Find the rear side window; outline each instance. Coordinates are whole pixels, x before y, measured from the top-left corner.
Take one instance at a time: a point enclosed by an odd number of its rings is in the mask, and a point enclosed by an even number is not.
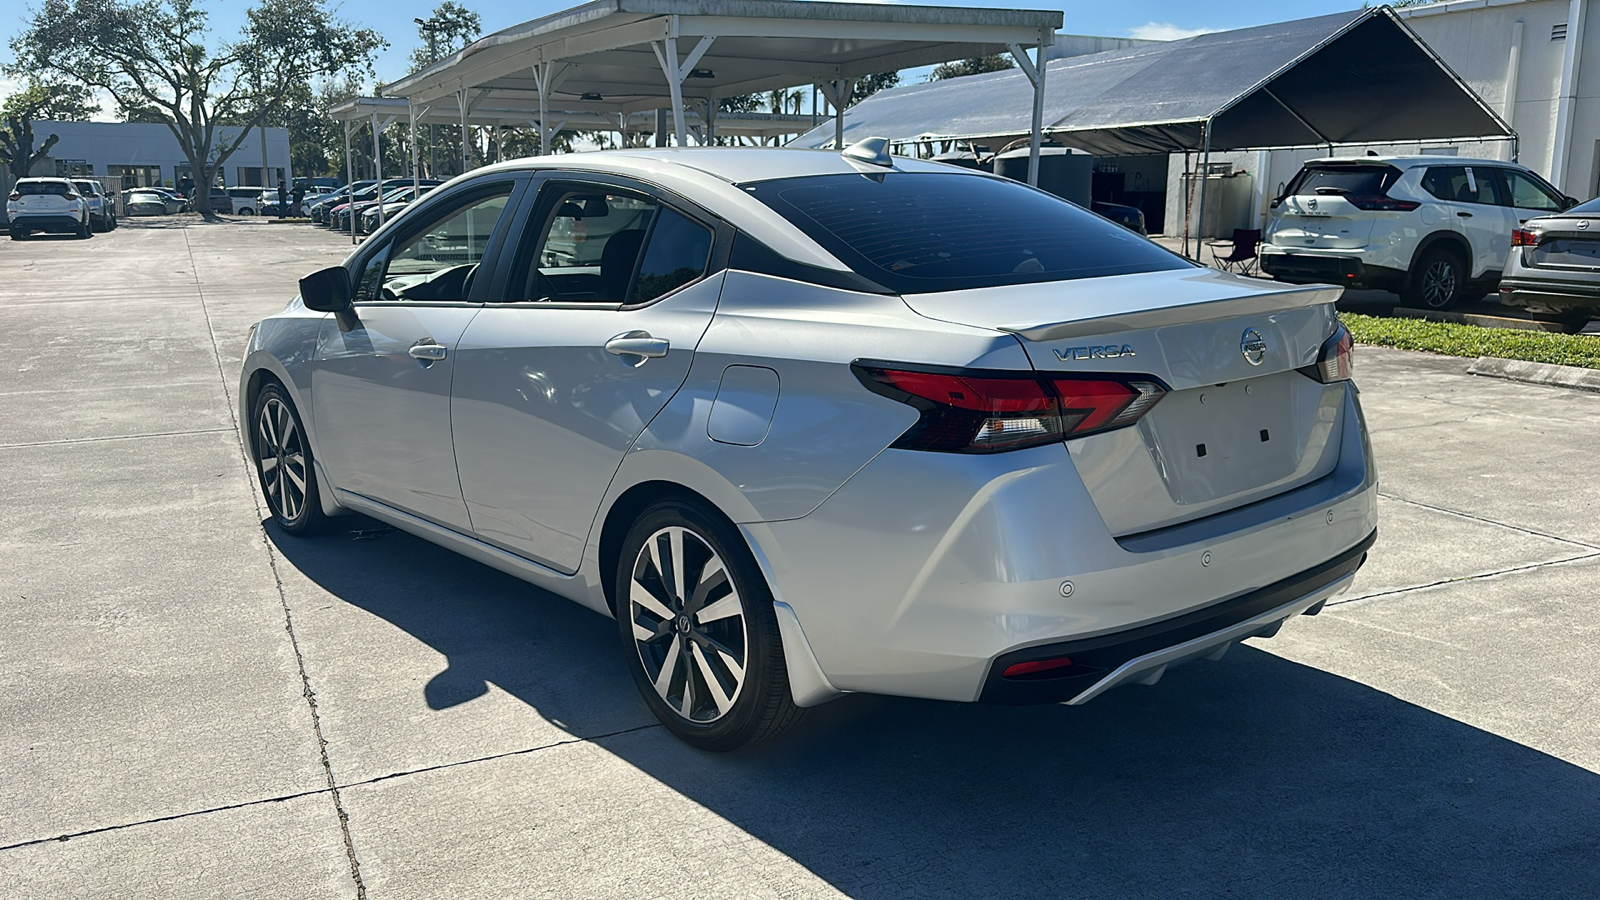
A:
[[[1560,212],[1564,207],[1564,199],[1558,194],[1521,172],[1508,169],[1503,171],[1508,184],[1510,196],[1508,205],[1519,208],[1550,212]]]
[[[68,196],[74,191],[66,182],[19,182],[14,185],[15,191],[23,195],[47,195]]]
[[[1191,264],[1130,231],[1056,197],[1015,182],[974,175],[920,173],[815,176],[747,184],[744,189],[796,226],[859,274],[898,293],[920,293],[1191,268]]]
[[[633,303],[649,302],[700,278],[708,267],[713,235],[709,229],[670,208],[662,207],[647,240],[642,260],[629,301]]]
[[[1364,165],[1306,165],[1285,190],[1285,196],[1312,195],[1346,195],[1372,197],[1383,196],[1402,173],[1392,166],[1381,164]]]
[[[1428,169],[1421,182],[1422,188],[1437,199],[1452,202],[1505,205],[1500,182],[1493,167],[1451,166],[1435,166]]]

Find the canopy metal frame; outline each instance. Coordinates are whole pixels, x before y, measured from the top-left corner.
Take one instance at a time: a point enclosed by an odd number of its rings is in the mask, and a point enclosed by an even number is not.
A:
[[[554,112],[622,114],[655,110],[670,111],[672,143],[687,147],[691,133],[687,107],[706,104],[696,136],[702,144],[716,139],[719,99],[809,84],[823,91],[832,107],[836,147],[843,147],[844,119],[856,81],[867,75],[995,53],[1011,53],[1028,74],[1035,91],[1029,179],[1036,182],[1043,123],[1044,60],[1064,16],[1053,11],[782,0],[728,0],[712,6],[696,0],[597,0],[490,35],[428,68],[384,87],[383,92],[422,108],[453,95],[460,110],[475,102],[536,113],[545,147],[552,136]]]

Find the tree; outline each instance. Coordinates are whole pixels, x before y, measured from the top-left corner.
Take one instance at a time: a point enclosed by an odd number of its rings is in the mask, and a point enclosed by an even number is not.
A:
[[[1006,54],[994,54],[987,56],[965,59],[936,66],[930,75],[929,80],[934,81],[1004,70],[1015,68],[1015,62]]]
[[[6,115],[0,129],[0,161],[5,165],[13,180],[28,177],[33,166],[48,155],[49,151],[59,139],[55,134],[50,134],[36,152],[33,148],[34,136],[31,118],[11,115]]]
[[[14,117],[35,120],[60,121],[87,121],[100,110],[88,89],[80,85],[62,82],[30,81],[26,87],[8,97],[0,108],[0,116],[9,119]]]
[[[27,29],[11,43],[20,66],[108,93],[121,109],[141,117],[156,109],[188,160],[198,186],[213,185],[220,167],[248,139],[249,129],[264,125],[300,84],[354,70],[370,71],[373,52],[387,44],[377,33],[336,18],[324,0],[264,0],[246,11],[247,22],[235,40],[212,44],[207,14],[196,0],[46,0],[27,21]],[[209,192],[202,187],[195,200],[198,211],[210,216]]]
[[[898,71],[892,71],[867,75],[857,79],[854,85],[850,99],[846,104],[847,109],[879,91],[895,87],[899,83],[900,77]]]
[[[413,50],[410,59],[414,73],[463,48],[477,38],[481,32],[481,21],[478,14],[450,0],[445,0],[428,19],[417,21],[418,31],[425,43]]]

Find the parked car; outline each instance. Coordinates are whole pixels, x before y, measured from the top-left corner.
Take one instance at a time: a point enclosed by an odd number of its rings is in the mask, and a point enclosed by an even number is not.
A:
[[[100,182],[86,179],[72,179],[73,184],[89,206],[89,212],[92,230],[106,232],[116,228],[116,215],[115,202],[105,192]]]
[[[73,234],[79,238],[89,238],[91,233],[90,207],[87,200],[69,179],[58,177],[31,177],[17,180],[8,196],[7,213],[11,240],[21,241],[36,232]]]
[[[1120,684],[1153,683],[1171,666],[1276,630],[1346,588],[1376,537],[1376,475],[1351,374],[1351,338],[1335,318],[1336,288],[1283,286],[1205,269],[1070,203],[997,176],[887,155],[874,141],[839,152],[735,149],[610,151],[496,163],[433,191],[337,265],[302,278],[299,299],[252,330],[241,373],[240,410],[275,529],[304,536],[343,511],[360,511],[615,617],[626,661],[647,704],[674,734],[699,747],[722,751],[780,731],[807,708],[850,690],[983,703],[1085,702]],[[547,247],[584,223],[581,259]],[[603,228],[615,216],[639,227]]]
[[[252,216],[260,214],[260,199],[262,192],[261,187],[237,186],[225,188],[224,193],[229,197],[229,207],[233,213],[237,215]]]
[[[1526,167],[1492,160],[1435,156],[1393,157],[1324,158],[1308,162],[1273,202],[1260,251],[1261,270],[1279,280],[1299,284],[1322,282],[1394,291],[1408,304],[1441,310],[1479,297],[1496,287],[1510,251],[1510,234],[1526,219],[1561,211],[1575,204]]]
[[[324,225],[328,224],[327,213],[334,206],[348,201],[352,192],[359,193],[375,184],[376,180],[356,181],[351,185],[340,188],[323,197],[309,211],[314,223]]]
[[[352,196],[330,207],[326,214],[329,227],[335,230],[348,231],[350,227],[350,205],[376,201],[382,195],[411,185],[411,179],[386,179],[381,183],[373,182],[355,191]]]
[[[209,200],[210,208],[213,213],[231,213],[233,209],[233,199],[226,189],[221,187],[214,187],[209,190]]]
[[[1093,201],[1090,209],[1095,213],[1113,221],[1141,235],[1147,234],[1146,221],[1143,211],[1137,207],[1101,201]]]
[[[125,192],[124,201],[125,214],[130,217],[164,216],[176,212],[175,203],[157,191],[146,189],[137,189]]]
[[[1600,316],[1600,198],[1571,207],[1560,214],[1528,219],[1512,232],[1511,249],[1499,286],[1499,300],[1504,305],[1524,308],[1536,316],[1552,318],[1572,334],[1583,330],[1592,319]]]
[[[397,215],[417,198],[426,194],[442,182],[428,181],[415,187],[409,186],[392,191],[384,196],[381,201],[371,202],[358,206],[360,218],[358,227],[360,232],[369,234],[375,231],[383,223]]]

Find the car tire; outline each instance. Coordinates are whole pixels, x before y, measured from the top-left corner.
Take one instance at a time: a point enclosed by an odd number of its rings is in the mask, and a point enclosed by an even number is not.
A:
[[[624,539],[614,575],[617,620],[630,671],[645,701],[661,723],[686,743],[705,751],[725,752],[772,737],[796,723],[803,712],[793,702],[772,595],[742,536],[722,516],[698,502],[670,498],[649,506],[638,516]]]
[[[12,241],[24,241],[28,236],[28,232],[20,229],[10,229],[10,237]]]
[[[1465,294],[1467,277],[1464,263],[1459,252],[1447,247],[1435,247],[1423,253],[1414,267],[1402,298],[1408,305],[1435,310],[1446,310],[1460,303]]]
[[[92,227],[90,221],[84,221],[78,225],[75,234],[78,239],[87,239],[91,237],[92,233]]]
[[[301,420],[285,389],[278,383],[269,381],[261,387],[252,406],[251,437],[256,469],[266,503],[276,524],[289,534],[308,535],[322,531],[328,521],[321,508],[312,452]]]

